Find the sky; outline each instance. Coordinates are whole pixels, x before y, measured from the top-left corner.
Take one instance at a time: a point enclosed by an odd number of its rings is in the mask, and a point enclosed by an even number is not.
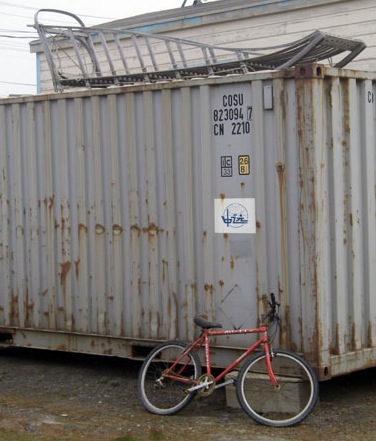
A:
[[[0,97],[23,94],[36,94],[36,67],[35,54],[30,54],[29,42],[37,38],[36,30],[28,26],[34,24],[34,15],[40,9],[58,9],[74,13],[82,19],[86,26],[95,25],[118,19],[135,16],[145,13],[182,7],[183,0],[54,0],[0,0]],[[187,0],[187,5],[192,5],[193,0]]]

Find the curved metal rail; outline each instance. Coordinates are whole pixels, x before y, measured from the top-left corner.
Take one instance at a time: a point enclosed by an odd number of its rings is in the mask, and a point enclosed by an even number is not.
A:
[[[80,18],[69,12],[53,9],[41,9],[35,14],[34,27],[38,33],[53,81],[55,91],[60,91],[70,87],[103,87],[141,82],[149,82],[235,73],[244,73],[263,70],[278,70],[294,66],[299,63],[317,62],[344,54],[343,58],[336,62],[335,67],[343,67],[358,55],[366,46],[362,41],[343,38],[317,31],[301,39],[285,45],[253,49],[228,48],[156,34],[151,34],[135,31],[113,29],[102,27],[86,27]],[[43,25],[38,18],[43,12],[62,14],[68,16],[78,23],[73,26]]]

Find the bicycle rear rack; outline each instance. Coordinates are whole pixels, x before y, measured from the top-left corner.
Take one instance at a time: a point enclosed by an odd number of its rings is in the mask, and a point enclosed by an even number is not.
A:
[[[335,67],[343,67],[357,56],[366,46],[362,41],[343,38],[317,31],[301,39],[288,44],[259,49],[246,49],[222,47],[166,36],[135,31],[112,29],[101,27],[86,27],[80,18],[69,12],[52,9],[41,9],[36,13],[33,27],[37,30],[52,78],[55,91],[61,91],[69,87],[82,87],[91,88],[142,82],[148,82],[240,73],[264,70],[278,70],[294,66],[299,63],[319,62],[346,53],[342,59],[336,62]],[[55,13],[67,15],[77,22],[79,26],[67,26],[45,25],[38,20],[41,12]]]

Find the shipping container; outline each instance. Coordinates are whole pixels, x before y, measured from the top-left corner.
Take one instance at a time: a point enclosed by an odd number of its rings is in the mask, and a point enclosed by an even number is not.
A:
[[[192,322],[195,315],[204,314],[230,328],[254,327],[266,306],[266,297],[273,291],[281,302],[281,327],[274,344],[300,352],[315,366],[321,380],[376,364],[376,232],[375,210],[376,74],[338,69],[312,64],[288,70],[138,85],[0,100],[0,338],[2,346],[19,346],[136,358],[142,358],[153,345],[167,339],[190,340],[197,332]],[[218,337],[213,361],[220,366],[248,343],[248,337]]]

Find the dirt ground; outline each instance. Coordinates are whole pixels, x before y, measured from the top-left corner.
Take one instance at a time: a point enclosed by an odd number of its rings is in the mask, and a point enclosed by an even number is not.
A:
[[[320,385],[320,402],[307,420],[295,427],[276,429],[259,425],[239,410],[226,407],[224,390],[220,389],[208,398],[196,398],[187,409],[175,416],[161,417],[147,413],[138,403],[136,381],[140,363],[127,360],[30,350],[6,350],[0,351],[0,441],[78,441],[147,441],[151,440],[196,441],[203,439],[210,441],[334,441],[376,441],[376,368],[332,380]]]

